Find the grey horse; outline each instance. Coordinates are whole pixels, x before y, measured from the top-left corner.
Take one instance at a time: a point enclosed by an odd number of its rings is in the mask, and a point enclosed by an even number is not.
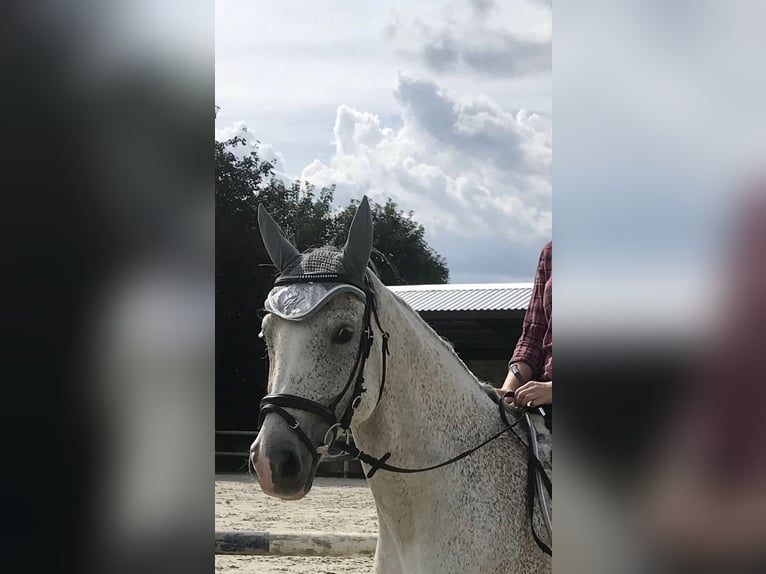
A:
[[[366,197],[357,209],[343,250],[327,247],[300,254],[261,205],[258,212],[263,241],[281,277],[268,297],[261,330],[271,361],[267,388],[272,404],[261,412],[260,430],[251,448],[250,463],[265,494],[295,501],[309,493],[321,450],[343,418],[350,425],[357,447],[376,456],[389,453],[388,463],[407,468],[432,466],[473,447],[503,428],[496,405],[455,352],[413,309],[386,288],[368,266],[373,237],[371,215]],[[379,534],[375,558],[376,574],[511,573],[550,573],[552,560],[535,544],[530,525],[526,496],[527,452],[515,438],[506,433],[460,461],[425,473],[403,474],[379,470],[367,479],[377,507]],[[368,357],[360,362],[360,351]]]

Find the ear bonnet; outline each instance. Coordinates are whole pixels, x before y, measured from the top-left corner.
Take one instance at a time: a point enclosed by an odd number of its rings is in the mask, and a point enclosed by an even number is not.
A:
[[[287,320],[301,320],[311,316],[335,297],[343,293],[350,293],[365,302],[368,288],[366,281],[366,270],[372,247],[372,220],[368,202],[365,196],[358,208],[351,225],[346,243],[342,251],[326,247],[302,254],[287,240],[282,231],[263,206],[259,205],[258,218],[261,234],[269,256],[280,273],[265,302],[266,310]]]

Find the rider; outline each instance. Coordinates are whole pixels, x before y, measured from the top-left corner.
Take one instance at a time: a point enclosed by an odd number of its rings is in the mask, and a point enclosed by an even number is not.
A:
[[[531,299],[524,318],[522,334],[517,343],[509,365],[509,370],[500,391],[514,391],[513,398],[509,395],[506,400],[514,402],[516,406],[529,408],[542,407],[546,415],[546,425],[552,427],[552,240],[543,247],[537,267]]]

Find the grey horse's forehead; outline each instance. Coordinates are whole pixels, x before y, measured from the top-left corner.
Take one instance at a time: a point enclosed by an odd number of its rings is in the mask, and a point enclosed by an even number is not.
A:
[[[365,296],[364,292],[354,286],[346,284],[319,282],[309,282],[275,286],[268,294],[265,305],[266,310],[287,320],[300,321],[312,316],[329,302],[344,293],[348,293],[364,301]]]

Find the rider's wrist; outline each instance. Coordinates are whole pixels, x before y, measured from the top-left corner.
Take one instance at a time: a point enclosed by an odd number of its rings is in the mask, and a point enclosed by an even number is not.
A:
[[[525,377],[517,363],[511,363],[509,367],[509,371],[513,374],[516,379],[519,386],[520,386],[527,382]]]

